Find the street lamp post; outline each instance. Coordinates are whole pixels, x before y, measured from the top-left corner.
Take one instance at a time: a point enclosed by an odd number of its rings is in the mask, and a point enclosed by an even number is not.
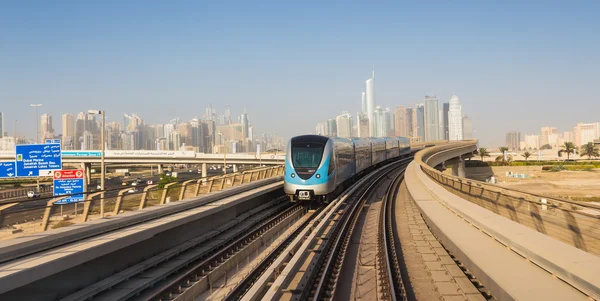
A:
[[[101,206],[100,210],[101,218],[104,218],[104,201],[105,179],[105,111],[95,110],[88,110],[88,113],[93,114],[100,114],[102,118],[101,128],[101,181],[100,185],[101,187],[101,203],[100,201]]]
[[[39,143],[39,113],[38,108],[43,105],[41,104],[30,104],[31,107],[35,107],[36,109],[36,143]]]

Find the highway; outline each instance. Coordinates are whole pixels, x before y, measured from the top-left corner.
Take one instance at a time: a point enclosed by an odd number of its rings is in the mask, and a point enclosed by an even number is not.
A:
[[[29,199],[25,197],[14,199],[9,199],[10,203],[17,202],[21,203],[3,211],[0,219],[0,228],[2,228],[17,224],[39,220],[43,217],[44,211],[48,200],[52,199],[52,192],[42,193],[40,199]],[[108,199],[117,197],[119,191],[128,187],[134,187],[130,184],[138,178],[134,173],[132,176],[127,177],[121,176],[117,177],[113,177],[105,182],[105,198]],[[193,179],[200,179],[202,175],[198,173],[198,169],[174,169],[178,174],[178,181],[181,182]],[[143,175],[139,177],[142,182],[142,186],[151,179],[155,184],[159,179],[159,175]],[[73,214],[75,209],[75,204],[63,205],[63,214]],[[98,192],[96,188],[98,179],[93,179],[94,183],[88,186],[89,192]],[[207,173],[208,177],[222,174],[221,170],[217,171],[208,169]],[[83,206],[78,206],[78,212],[81,212]],[[122,185],[123,181],[127,183],[127,187]],[[228,173],[233,172],[229,168]],[[1,203],[9,203],[4,200]]]

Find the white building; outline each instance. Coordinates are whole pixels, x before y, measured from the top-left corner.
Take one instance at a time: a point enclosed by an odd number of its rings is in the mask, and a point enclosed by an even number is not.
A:
[[[345,110],[342,114],[336,117],[337,131],[337,136],[343,138],[351,138],[352,136],[352,118],[350,114],[346,111]]]
[[[600,138],[600,123],[578,123],[574,129],[575,141],[576,146],[581,146],[587,144],[588,142],[592,142],[596,139]]]
[[[528,149],[539,149],[540,147],[540,136],[538,135],[525,135],[525,141],[524,139],[525,145],[525,147]]]
[[[374,81],[374,70],[372,73],[372,77],[365,81],[365,90],[367,109],[367,113],[369,120],[369,126],[370,136],[376,136],[377,129],[377,125],[375,115],[375,110],[376,104],[375,100]]]
[[[463,124],[462,109],[459,98],[455,95],[451,97],[449,102],[448,119],[448,132],[449,130],[448,136],[450,141],[454,141],[463,140]]]
[[[14,151],[15,149],[15,141],[14,137],[7,136],[3,136],[5,137],[0,138],[0,150],[3,151]]]

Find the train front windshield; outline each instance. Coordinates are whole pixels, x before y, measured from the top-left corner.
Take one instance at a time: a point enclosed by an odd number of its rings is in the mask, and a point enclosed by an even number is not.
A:
[[[314,169],[318,168],[322,158],[324,149],[324,145],[320,144],[312,143],[300,143],[296,145],[292,145],[292,162],[295,168],[299,168]]]

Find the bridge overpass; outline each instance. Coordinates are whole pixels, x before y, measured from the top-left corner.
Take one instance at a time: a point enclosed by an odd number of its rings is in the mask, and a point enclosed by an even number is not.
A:
[[[319,249],[336,239],[315,229],[334,229],[353,191],[361,191],[360,185],[371,182],[368,189],[386,181],[392,185],[379,187],[387,199],[395,202],[390,212],[395,212],[395,230],[389,230],[396,238],[394,256],[399,270],[386,281],[373,277],[389,286],[400,279],[402,290],[412,291],[404,296],[417,300],[487,300],[600,300],[600,206],[546,197],[465,178],[465,162],[476,150],[476,140],[421,145],[412,162],[400,169],[392,168],[399,176],[393,181],[382,171],[374,171],[325,208],[305,215],[296,207],[266,214],[267,222],[258,216],[264,211],[287,208],[277,197],[281,195],[281,170],[240,175],[213,179],[208,188],[220,185],[220,191],[185,200],[190,190],[195,197],[205,188],[201,181],[184,183],[177,191],[179,202],[165,203],[166,195],[173,195],[167,186],[159,196],[161,205],[90,222],[0,243],[0,298],[26,295],[34,298],[40,287],[52,288],[52,294],[71,300],[126,300],[130,299],[159,300],[165,293],[175,300],[187,300],[192,295],[203,300],[209,290],[212,298],[233,298],[230,293],[246,291],[245,301],[267,298],[273,290],[294,294],[305,290],[290,287],[312,277],[301,277],[289,271],[295,267],[307,274],[314,265],[330,261],[319,259],[310,264],[310,258],[321,258],[318,254],[344,254],[344,248],[332,253]],[[378,235],[367,222],[369,214],[379,212],[369,207],[363,234],[350,245]],[[366,254],[384,254],[389,246],[372,253],[373,244],[363,254],[361,250],[349,251],[348,256],[370,258]],[[394,267],[380,258],[375,267],[385,268],[377,275],[394,274]],[[239,227],[238,240],[219,236]],[[178,256],[203,259],[187,273],[190,262]],[[135,203],[147,204],[152,187]],[[62,280],[72,276],[76,278],[71,284]],[[285,228],[296,223],[310,226]],[[294,278],[283,287],[285,276]],[[281,242],[277,235],[291,235]],[[125,195],[119,193],[120,202],[125,202]],[[222,288],[227,293],[212,295]],[[452,173],[442,172],[447,167],[452,168]],[[361,227],[363,222],[355,222],[353,227]],[[340,277],[353,277],[342,271]],[[342,289],[343,282],[330,295]],[[365,280],[362,285],[368,286],[372,280]],[[311,238],[318,243],[309,246]],[[361,274],[368,275],[370,270],[366,269]],[[187,276],[177,276],[183,270]],[[244,276],[236,279],[236,272]]]
[[[600,206],[517,191],[495,185],[464,178],[464,159],[477,150],[474,140],[432,147],[419,152],[404,174],[410,197],[417,205],[426,223],[437,239],[497,300],[571,300],[600,299],[600,232]],[[452,175],[440,171],[443,166],[452,166]]]

